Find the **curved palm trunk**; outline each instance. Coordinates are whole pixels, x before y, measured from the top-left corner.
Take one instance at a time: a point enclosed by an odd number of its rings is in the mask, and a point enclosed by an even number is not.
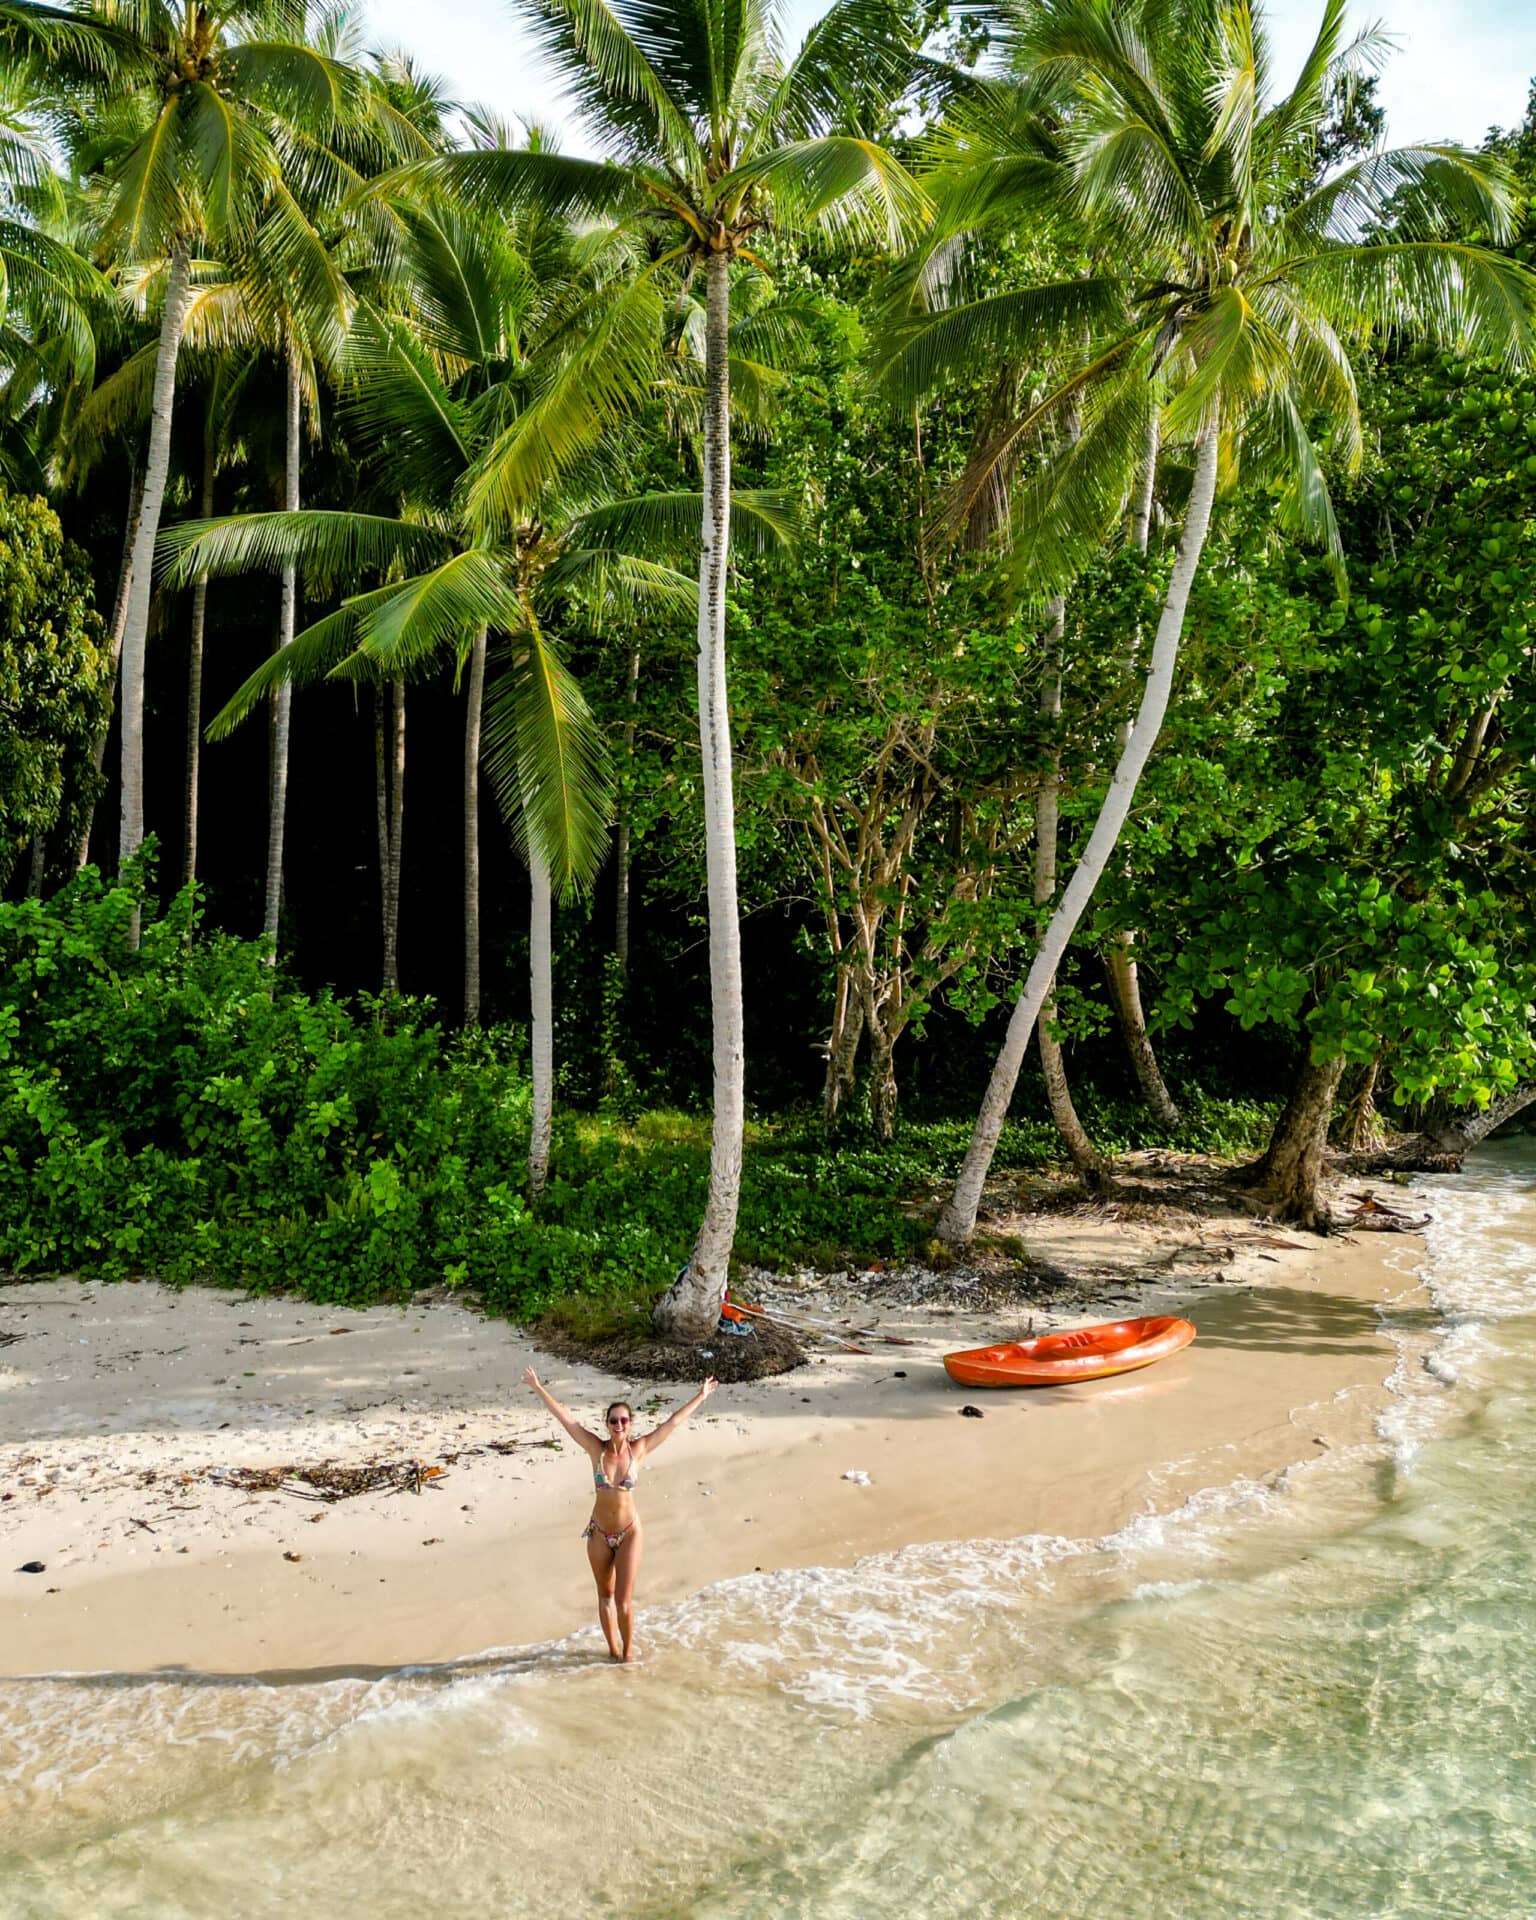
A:
[[[1168,705],[1188,601],[1210,523],[1217,468],[1217,433],[1210,425],[1200,437],[1191,494],[1178,551],[1154,641],[1148,676],[1133,734],[1121,756],[1089,841],[1046,931],[1017,1002],[954,1190],[938,1218],[937,1235],[951,1245],[964,1245],[972,1235],[984,1185],[1028,1044],[1062,957],[1117,842]]]
[[[536,1200],[546,1184],[551,1149],[553,1098],[552,891],[549,869],[530,843],[530,869],[532,900],[530,934],[531,1053],[532,1057],[532,1119],[529,1156],[529,1192]]]
[[[1112,995],[1134,1071],[1144,1099],[1158,1126],[1170,1132],[1178,1127],[1181,1117],[1163,1078],[1147,1029],[1139,988],[1139,971],[1134,955],[1134,935],[1127,930],[1115,934],[1106,958]],[[1137,552],[1147,552],[1159,449],[1159,421],[1155,410],[1150,417],[1146,450],[1131,510],[1130,539]],[[1123,754],[1132,728],[1128,721],[1122,729],[1117,746]]]
[[[483,702],[487,654],[487,630],[483,626],[474,637],[467,694],[463,777],[464,845],[464,939],[465,943],[464,1026],[475,1027],[480,1024],[481,984],[480,886],[478,822],[479,810],[479,768]]]
[[[1074,1108],[1062,1050],[1052,1030],[1055,1012],[1055,981],[1052,977],[1042,1004],[1038,1024],[1038,1045],[1051,1116],[1068,1155],[1083,1184],[1091,1190],[1103,1188],[1110,1180],[1110,1169],[1093,1144]],[[1046,907],[1055,891],[1059,824],[1060,751],[1057,745],[1037,802],[1034,877],[1034,904]],[[1039,701],[1043,717],[1056,722],[1061,714],[1061,649],[1064,630],[1065,602],[1057,601],[1051,609],[1048,666]]]
[[[655,1308],[658,1328],[681,1338],[703,1338],[713,1331],[723,1297],[738,1208],[744,1141],[744,1036],[731,751],[725,645],[725,603],[729,534],[730,463],[728,345],[729,321],[729,260],[723,252],[707,256],[707,334],[704,425],[704,506],[698,632],[698,683],[705,819],[711,991],[714,1108],[709,1185],[704,1215],[688,1266]]]
[[[169,470],[171,430],[177,358],[190,304],[190,257],[183,244],[172,255],[156,358],[143,498],[133,549],[122,646],[120,683],[122,759],[120,791],[119,873],[136,857],[144,837],[144,795],[143,791],[145,659],[151,599],[153,557]],[[130,945],[138,946],[140,917],[136,906],[129,929]]]
[[[114,700],[117,696],[117,685],[127,613],[133,554],[143,507],[145,467],[136,457],[133,462],[118,581],[108,635],[112,652]],[[86,811],[74,853],[71,869],[78,874],[88,862],[97,802],[93,801]],[[111,722],[111,713],[93,743],[92,764],[97,777],[102,771]]]
[[[279,683],[273,706],[271,776],[269,800],[269,834],[262,938],[268,942],[267,964],[275,964],[281,899],[292,702],[292,685],[286,680]],[[284,510],[296,513],[300,506],[301,381],[296,348],[290,343],[285,356],[286,382],[286,428]],[[291,645],[296,630],[297,572],[290,564],[282,570],[279,652]]]
[[[206,578],[198,578],[193,589],[190,620],[185,775],[184,781],[182,886],[190,884],[196,878],[201,726],[200,718],[205,621],[208,584]],[[214,432],[211,418],[205,428],[204,459],[200,505],[202,519],[212,518],[216,455]]]

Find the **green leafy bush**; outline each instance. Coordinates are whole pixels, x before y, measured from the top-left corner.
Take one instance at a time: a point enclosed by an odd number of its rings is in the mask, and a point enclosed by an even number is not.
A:
[[[392,1296],[429,1281],[495,1282],[464,1219],[527,1148],[527,1079],[505,1048],[453,1046],[420,1005],[363,1001],[355,1012],[330,996],[302,994],[265,964],[258,944],[197,934],[195,895],[183,892],[160,918],[146,908],[140,949],[126,939],[135,895],[126,887],[106,888],[91,870],[55,899],[0,905],[0,1262],[17,1269],[81,1269],[112,1276],[146,1270],[172,1281],[210,1279],[352,1302]]]
[[[557,1126],[550,1182],[535,1211],[525,1190],[530,1100],[520,1029],[449,1038],[424,1004],[304,994],[266,963],[260,944],[199,932],[195,892],[182,892],[161,915],[145,902],[140,948],[127,941],[135,894],[88,871],[53,900],[0,904],[0,1267],[210,1281],[361,1305],[432,1284],[473,1287],[491,1308],[524,1318],[562,1304],[568,1319],[638,1312],[660,1293],[687,1256],[708,1183],[709,1120],[688,1112],[565,1114]],[[969,1128],[958,1120],[905,1127],[883,1147],[851,1134],[828,1143],[811,1117],[790,1115],[751,1128],[736,1252],[746,1263],[837,1265],[911,1256],[931,1230],[908,1203],[934,1193],[960,1162]],[[1194,1098],[1183,1144],[1239,1152],[1261,1144],[1269,1119],[1262,1107]],[[1039,1164],[1058,1152],[1049,1121],[1025,1115],[1004,1132],[1003,1164]],[[1140,1123],[1131,1109],[1094,1104],[1084,1111],[1110,1151],[1138,1143]]]

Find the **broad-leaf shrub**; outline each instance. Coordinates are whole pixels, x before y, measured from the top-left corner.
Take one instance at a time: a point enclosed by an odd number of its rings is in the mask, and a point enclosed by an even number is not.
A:
[[[183,892],[160,917],[147,906],[139,951],[126,938],[134,894],[88,872],[55,899],[0,905],[0,1262],[14,1269],[78,1269],[115,1277],[142,1270],[173,1281],[208,1279],[347,1302],[387,1297],[442,1278],[496,1288],[519,1230],[517,1208],[501,1214],[485,1195],[516,1175],[527,1141],[527,1078],[492,1042],[455,1048],[419,1005],[364,1001],[355,1012],[328,994],[306,995],[264,965],[258,944],[198,933],[195,895]],[[489,1232],[474,1231],[474,1216],[489,1211]]]
[[[535,1212],[525,1194],[530,1100],[520,1030],[504,1029],[453,1039],[434,1023],[429,1005],[304,993],[264,963],[261,945],[199,931],[195,892],[182,892],[162,914],[145,901],[140,949],[126,940],[135,894],[88,871],[52,900],[0,904],[0,1268],[213,1282],[359,1305],[435,1284],[472,1287],[494,1310],[530,1317],[562,1301],[643,1310],[685,1260],[708,1178],[708,1118],[683,1112],[565,1115],[557,1128],[551,1178]],[[924,1246],[932,1229],[920,1207],[958,1162],[968,1129],[955,1120],[906,1126],[884,1147],[850,1134],[827,1142],[813,1120],[791,1117],[755,1125],[744,1178],[738,1257],[769,1266],[893,1261]],[[1185,1144],[1235,1152],[1261,1142],[1270,1116],[1259,1106],[1196,1099]],[[1049,1122],[1034,1114],[1011,1123],[1002,1146],[1008,1164],[1040,1163],[1057,1152]],[[1093,1121],[1111,1148],[1137,1144],[1139,1120],[1129,1110],[1103,1105]]]

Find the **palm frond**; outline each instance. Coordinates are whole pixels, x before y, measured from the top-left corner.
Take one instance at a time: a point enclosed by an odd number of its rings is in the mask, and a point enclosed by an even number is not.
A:
[[[316,131],[330,131],[350,116],[360,119],[366,114],[368,103],[362,74],[350,62],[333,58],[296,36],[293,40],[244,40],[228,47],[221,56],[221,72],[231,93]]]
[[[586,326],[564,352],[547,354],[534,398],[476,463],[469,476],[465,502],[476,528],[492,532],[511,530],[526,516],[545,488],[560,478],[603,434],[640,405],[648,393],[659,354],[663,306],[654,270],[595,301]]]
[[[1277,159],[1297,138],[1317,133],[1329,112],[1332,85],[1338,78],[1379,69],[1395,43],[1377,27],[1367,27],[1350,42],[1343,41],[1348,0],[1326,0],[1318,31],[1288,95],[1263,115],[1255,132],[1255,147],[1264,160]]]
[[[373,607],[391,597],[398,590],[391,585],[347,600],[342,606],[298,634],[290,644],[274,652],[242,684],[208,724],[204,736],[212,742],[228,737],[237,725],[284,683],[296,686],[312,684],[329,676],[355,652],[360,626]]]
[[[1136,360],[1128,360],[1082,391],[1081,426],[1076,438],[1068,438],[1042,471],[1016,490],[1011,527],[1010,573],[1023,602],[1038,611],[1062,595],[1118,527],[1147,444],[1149,419],[1156,401],[1155,387]]]
[[[687,78],[658,68],[637,40],[632,24],[637,7],[619,9],[603,0],[522,0],[521,13],[547,62],[572,90],[579,115],[605,147],[630,155],[660,150],[679,160],[695,146],[692,104],[682,97],[680,82]]]
[[[218,241],[243,233],[250,227],[267,192],[280,179],[276,154],[252,115],[239,109],[220,88],[199,81],[182,93],[181,141],[196,184],[204,229]]]
[[[766,65],[774,62],[773,11],[760,0],[616,0],[613,13],[646,63],[648,72],[718,153],[724,151],[743,104],[742,82],[750,86]]]
[[[1256,32],[1252,6],[1241,4],[1222,7],[1217,27],[1217,53],[1207,91],[1207,103],[1214,118],[1201,155],[1207,164],[1222,160],[1230,173],[1232,198],[1243,209],[1251,204],[1253,173],[1253,139],[1264,89],[1265,69],[1263,40]]]
[[[631,212],[646,199],[634,173],[626,167],[545,150],[509,150],[494,148],[459,152],[413,162],[365,183],[358,198],[388,200],[401,194],[412,195],[431,185],[448,189],[468,206],[492,214],[537,209],[551,215],[576,218],[598,218]]]
[[[1276,403],[1289,454],[1291,476],[1278,501],[1282,525],[1325,550],[1340,595],[1347,591],[1343,546],[1328,484],[1315,446],[1293,397],[1283,390],[1277,394]]]
[[[149,416],[158,344],[152,342],[120,364],[90,392],[76,414],[69,446],[71,467],[84,478],[107,450],[116,448],[142,428]]]
[[[541,593],[577,602],[595,634],[617,621],[630,622],[638,618],[667,618],[696,619],[698,607],[698,579],[659,561],[601,547],[566,546],[541,576]]]
[[[1460,353],[1528,366],[1536,352],[1536,274],[1513,259],[1473,246],[1442,241],[1331,248],[1287,263],[1281,277],[1324,314],[1339,332],[1360,337],[1379,331],[1388,335],[1425,336]]]
[[[849,136],[830,136],[782,146],[742,163],[717,183],[716,194],[723,201],[756,189],[769,197],[779,222],[801,228],[819,228],[898,247],[918,232],[931,215],[932,205],[924,189],[893,156],[873,142]]]
[[[388,463],[392,485],[403,497],[421,504],[441,505],[447,501],[472,459],[473,438],[463,405],[448,392],[427,348],[417,338],[408,322],[387,318],[366,305],[357,314],[344,364],[343,415],[367,455]]]
[[[890,329],[876,345],[872,368],[876,382],[907,409],[943,382],[1002,361],[1045,357],[1064,343],[1081,339],[1085,332],[1095,333],[1124,320],[1123,283],[1118,276],[1082,276],[1050,285],[1012,290],[970,303],[912,317]]]
[[[191,231],[197,214],[184,189],[181,163],[182,101],[175,95],[164,103],[150,127],[122,159],[115,174],[113,199],[103,227],[103,243],[114,256],[132,262],[161,257],[175,241]]]
[[[181,522],[162,531],[156,546],[157,570],[170,586],[183,587],[196,581],[253,573],[278,573],[290,565],[299,569],[308,590],[322,594],[367,572],[418,570],[442,560],[450,549],[447,539],[436,530],[393,518],[332,510],[307,510],[250,514]]]
[[[335,255],[281,178],[273,182],[262,220],[249,249],[256,270],[246,277],[252,306],[269,314],[271,332],[301,344],[307,354],[333,370],[341,364],[357,299]]]
[[[498,648],[486,686],[482,740],[486,768],[506,821],[525,857],[534,848],[545,862],[558,898],[567,898],[587,888],[595,878],[606,851],[613,785],[605,741],[579,688],[549,643],[531,609],[526,609],[521,627],[514,632],[509,653]]]
[[[1219,287],[1202,309],[1185,322],[1177,344],[1178,359],[1187,369],[1164,413],[1164,426],[1169,438],[1195,438],[1210,419],[1239,419],[1246,408],[1261,406],[1278,382],[1284,382],[1290,369],[1283,341],[1269,327],[1239,286]]]
[[[1328,180],[1286,213],[1269,236],[1261,236],[1268,256],[1311,251],[1329,243],[1356,245],[1387,238],[1387,228],[1407,239],[1438,236],[1446,230],[1482,229],[1498,244],[1511,237],[1518,206],[1518,193],[1508,175],[1494,162],[1448,144],[1390,149],[1366,156]]]
[[[645,556],[668,555],[696,560],[702,541],[703,495],[695,491],[672,491],[613,501],[574,516],[565,527],[563,537],[574,547]],[[733,533],[742,532],[763,551],[792,544],[803,532],[801,516],[793,500],[776,490],[732,490],[731,503]]]
[[[972,451],[962,474],[944,496],[936,529],[937,540],[956,539],[978,513],[992,519],[994,507],[1006,518],[1010,510],[1005,487],[998,483],[1013,471],[1025,449],[1048,429],[1056,428],[1070,440],[1085,409],[1096,416],[1106,410],[1108,396],[1118,395],[1132,367],[1137,367],[1147,394],[1146,414],[1154,404],[1151,383],[1144,374],[1153,339],[1150,330],[1142,329],[1112,341],[1045,394],[1035,399],[1025,413],[979,441]]]
[[[397,675],[459,651],[483,626],[505,631],[521,617],[519,604],[502,561],[488,549],[476,548],[454,555],[431,570],[398,584],[387,598],[374,602],[358,625],[358,660],[342,664],[341,675],[368,678],[380,669]]]
[[[747,150],[749,154],[787,139],[811,140],[836,130],[874,132],[862,123],[872,102],[882,107],[904,95],[919,65],[910,42],[908,22],[891,0],[837,0],[808,31],[801,45],[758,109]]]

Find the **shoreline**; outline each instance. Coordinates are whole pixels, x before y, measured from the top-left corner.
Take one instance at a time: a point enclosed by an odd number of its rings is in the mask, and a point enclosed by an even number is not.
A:
[[[632,1398],[640,1421],[687,1398],[689,1389],[626,1381],[544,1355],[517,1329],[451,1303],[347,1310],[216,1290],[61,1280],[0,1286],[0,1329],[23,1336],[0,1349],[0,1657],[6,1675],[203,1673],[292,1680],[445,1662],[596,1629],[592,1586],[579,1535],[590,1508],[582,1460],[519,1382],[529,1357],[561,1400],[588,1417],[609,1398]],[[1273,1476],[1299,1461],[1370,1437],[1397,1355],[1375,1309],[1427,1299],[1410,1271],[1419,1240],[1364,1235],[1276,1251],[1227,1247],[1219,1273],[1127,1286],[1190,1237],[1161,1222],[1031,1219],[1030,1240],[1101,1276],[1096,1308],[1037,1317],[1043,1329],[1129,1312],[1187,1311],[1200,1330],[1194,1347],[1146,1371],[1069,1388],[991,1392],[955,1388],[940,1366],[942,1352],[1017,1335],[1016,1315],[872,1304],[858,1319],[913,1344],[817,1355],[806,1368],[720,1392],[648,1465],[640,1492],[646,1555],[638,1593],[641,1648],[646,1611],[753,1570],[850,1565],[866,1555],[953,1539],[1106,1538],[1142,1514],[1170,1512],[1200,1490]],[[372,1457],[446,1464],[419,1492],[374,1492],[325,1506],[284,1491],[248,1492],[205,1477],[234,1468],[362,1463]],[[1202,1222],[1195,1253],[1223,1230]]]

